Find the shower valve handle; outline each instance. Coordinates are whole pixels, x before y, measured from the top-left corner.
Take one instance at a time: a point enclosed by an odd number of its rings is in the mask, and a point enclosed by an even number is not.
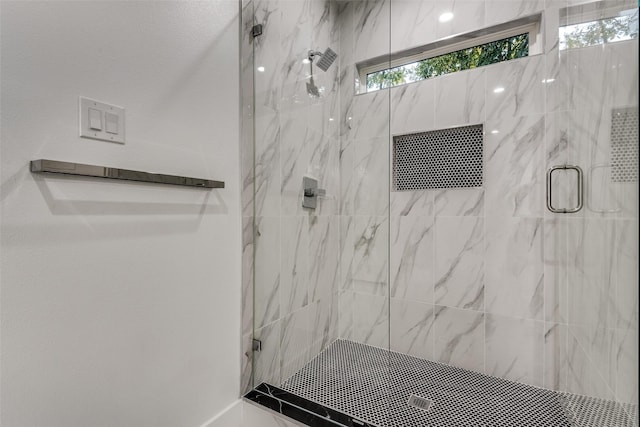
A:
[[[311,188],[305,188],[304,191],[304,196],[307,197],[323,197],[327,194],[325,189]]]
[[[317,205],[317,201],[319,197],[324,197],[326,194],[326,190],[318,188],[318,183],[317,179],[305,176],[303,179],[303,195],[302,206],[305,208],[316,209]]]

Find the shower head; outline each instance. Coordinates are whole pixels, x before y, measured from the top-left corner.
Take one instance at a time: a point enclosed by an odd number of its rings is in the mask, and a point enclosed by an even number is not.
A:
[[[331,48],[327,48],[324,53],[317,51],[310,50],[308,53],[308,58],[312,63],[316,56],[321,56],[321,58],[316,65],[317,67],[326,72],[333,63],[337,57],[337,55]]]

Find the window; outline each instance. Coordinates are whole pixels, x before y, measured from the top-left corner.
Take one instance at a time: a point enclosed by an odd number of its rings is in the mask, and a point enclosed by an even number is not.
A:
[[[540,15],[531,17],[436,42],[422,47],[412,49],[376,59],[357,65],[361,84],[360,92],[369,92],[422,80],[482,66],[524,57],[541,52],[539,40]]]
[[[572,8],[566,9],[564,14],[568,24],[559,28],[559,46],[561,50],[586,47],[633,39],[638,37],[638,29],[639,25],[638,16],[639,9],[621,10],[597,8],[597,3],[586,10],[584,6],[580,8]],[[581,18],[579,23],[575,17]]]

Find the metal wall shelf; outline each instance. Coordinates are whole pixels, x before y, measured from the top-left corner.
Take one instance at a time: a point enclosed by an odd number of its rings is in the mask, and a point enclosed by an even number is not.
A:
[[[216,188],[224,188],[226,184],[222,181],[217,181],[205,179],[162,174],[92,165],[67,162],[44,159],[30,161],[30,169],[32,173],[46,173],[111,179],[151,183],[194,187],[207,189]]]

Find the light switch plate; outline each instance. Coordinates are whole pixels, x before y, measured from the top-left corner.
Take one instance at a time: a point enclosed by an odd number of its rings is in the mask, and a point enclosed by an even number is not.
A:
[[[86,138],[118,143],[125,144],[125,112],[124,108],[87,98],[83,97],[79,97],[79,114],[80,136]],[[95,109],[100,113],[101,129],[95,129]],[[90,110],[93,110],[94,120],[93,128],[90,118]],[[107,112],[109,120],[107,123]]]

